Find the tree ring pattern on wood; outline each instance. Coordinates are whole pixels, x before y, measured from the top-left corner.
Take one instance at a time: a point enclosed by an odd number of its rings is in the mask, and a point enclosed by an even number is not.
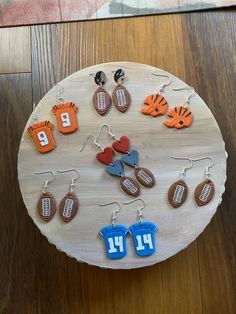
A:
[[[128,108],[131,102],[131,98],[129,93],[127,89],[122,85],[117,85],[114,89],[112,93],[112,99],[115,106],[120,112],[125,112]]]
[[[136,180],[130,177],[124,176],[122,176],[120,180],[121,187],[125,193],[129,194],[128,195],[136,197],[139,196],[140,192],[140,188],[139,185]]]
[[[214,195],[215,190],[213,182],[209,179],[207,179],[205,180],[199,184],[197,186],[195,190],[195,200],[197,205],[199,206],[203,206],[209,203],[212,199]]]
[[[75,216],[77,213],[79,206],[79,202],[77,197],[74,193],[68,192],[62,200],[60,204],[60,215],[62,219],[64,222],[68,222],[72,220]]]
[[[177,208],[183,204],[187,198],[188,190],[186,183],[182,180],[177,180],[179,181],[174,182],[169,189],[168,194],[168,198],[169,202],[172,207]]]
[[[109,109],[111,105],[111,98],[107,91],[102,87],[98,87],[93,96],[93,104],[96,111],[102,116],[106,114]]]
[[[42,193],[38,201],[37,209],[40,216],[44,221],[49,222],[54,216],[56,212],[56,202],[54,197],[51,193],[47,192],[43,192],[45,193]]]

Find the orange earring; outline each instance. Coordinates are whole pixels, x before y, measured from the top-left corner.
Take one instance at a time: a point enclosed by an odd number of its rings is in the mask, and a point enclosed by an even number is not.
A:
[[[153,116],[151,117],[156,117],[160,115],[164,115],[167,109],[168,104],[166,99],[160,94],[163,93],[166,86],[169,86],[172,82],[172,80],[170,76],[162,74],[158,74],[152,73],[152,75],[158,76],[165,77],[169,78],[169,81],[166,83],[162,84],[157,94],[152,94],[147,96],[144,100],[144,105],[140,110],[142,114]]]
[[[60,85],[58,83],[59,87],[58,94],[57,93],[58,104],[54,105],[51,110],[51,112],[55,115],[58,127],[59,132],[63,134],[69,134],[75,132],[78,128],[77,120],[76,116],[76,112],[78,108],[74,103],[70,102],[64,102],[64,100],[62,97],[62,93],[64,92],[64,88]]]
[[[33,124],[27,128],[27,133],[30,137],[31,136],[35,144],[36,149],[41,153],[46,153],[52,150],[56,147],[56,144],[53,135],[52,130],[54,126],[51,122],[47,120],[39,121],[37,114],[36,115],[35,102],[33,105]]]
[[[179,105],[171,109],[168,113],[168,117],[173,118],[170,120],[166,119],[164,122],[164,125],[170,128],[174,128],[179,129],[190,126],[192,122],[192,118],[193,119],[191,110],[189,109],[190,99],[192,97],[195,95],[195,91],[194,91],[193,87],[185,86],[187,87],[179,88],[175,88],[172,90],[177,91],[178,91],[186,89],[190,89],[192,90],[192,94],[188,96],[188,97],[184,105]]]

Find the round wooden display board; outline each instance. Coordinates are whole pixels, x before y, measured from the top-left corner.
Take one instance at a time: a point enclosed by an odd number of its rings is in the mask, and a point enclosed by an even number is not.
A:
[[[57,145],[56,150],[43,155],[36,151],[32,140],[26,133],[26,129],[32,122],[31,116],[23,134],[18,157],[18,175],[22,195],[29,214],[44,236],[60,250],[80,261],[106,268],[127,269],[148,266],[164,260],[174,255],[192,242],[203,230],[210,221],[220,203],[226,178],[226,155],[224,142],[219,128],[209,108],[197,94],[192,98],[190,104],[194,119],[190,128],[180,130],[168,128],[162,125],[166,116],[154,118],[141,114],[140,109],[146,95],[157,92],[159,87],[168,79],[151,75],[153,73],[165,73],[171,75],[173,83],[165,89],[164,95],[168,102],[169,109],[179,104],[183,104],[189,94],[188,90],[176,92],[171,88],[186,86],[184,82],[168,73],[151,66],[127,62],[113,62],[89,67],[77,72],[63,80],[61,84],[64,88],[63,98],[79,106],[78,116],[79,131],[69,135],[58,134],[55,118],[51,112],[51,108],[56,102],[57,86],[51,89],[38,104],[37,110],[40,120],[48,119],[55,124],[54,134]],[[140,165],[149,169],[155,174],[156,184],[152,189],[142,187],[140,196],[145,200],[144,220],[155,223],[159,228],[156,234],[156,251],[151,257],[139,257],[135,255],[130,235],[127,236],[127,255],[124,259],[112,260],[106,259],[103,240],[99,234],[100,228],[110,224],[111,215],[117,205],[100,207],[99,204],[115,201],[126,202],[133,199],[121,190],[118,178],[109,176],[105,171],[105,167],[96,160],[95,155],[99,150],[90,141],[84,151],[79,151],[88,134],[97,134],[99,127],[103,124],[112,125],[112,131],[118,136],[127,135],[130,139],[132,148],[136,148],[140,155]],[[80,177],[77,189],[80,205],[78,215],[69,223],[62,223],[58,211],[50,223],[44,223],[39,217],[36,209],[42,186],[48,175],[33,175],[34,171],[69,169],[67,168],[79,168]],[[214,167],[210,169],[211,178],[215,185],[215,194],[213,200],[206,206],[198,207],[194,200],[194,189],[203,180],[205,167],[210,164],[207,160],[196,162],[191,170],[187,171],[185,180],[189,188],[189,193],[185,204],[177,209],[172,209],[167,200],[167,192],[171,184],[178,179],[182,168],[189,164],[185,161],[171,159],[172,155],[196,158],[209,155],[214,159]],[[123,68],[126,74],[125,86],[131,94],[132,102],[127,113],[119,113],[113,104],[108,113],[102,117],[93,109],[92,96],[97,87],[89,74],[101,70],[107,74],[108,81],[104,88],[111,94],[114,87],[112,69]],[[49,187],[49,191],[55,196],[58,206],[60,201],[68,191],[70,181],[74,173],[57,174],[56,180]],[[137,210],[141,204],[137,202],[124,206],[118,216],[117,223],[128,226],[137,221]],[[110,146],[112,142],[104,129],[100,140],[103,146]],[[126,173],[134,178],[132,168],[125,167]]]

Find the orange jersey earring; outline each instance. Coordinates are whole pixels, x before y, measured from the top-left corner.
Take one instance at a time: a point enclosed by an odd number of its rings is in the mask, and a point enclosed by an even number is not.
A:
[[[164,90],[165,87],[170,85],[172,81],[171,77],[167,75],[162,74],[158,74],[152,73],[152,75],[165,77],[169,78],[169,81],[166,83],[162,84],[157,94],[152,94],[147,96],[144,100],[144,106],[140,109],[141,113],[152,116],[152,117],[156,117],[160,115],[164,115],[167,109],[168,104],[167,101],[161,94]]]
[[[57,97],[58,99],[58,104],[54,105],[51,110],[51,112],[55,115],[58,127],[59,132],[63,134],[69,134],[75,132],[78,128],[77,120],[76,115],[76,110],[77,112],[78,108],[76,105],[71,102],[64,102],[64,100],[61,95],[64,91],[64,88],[61,86],[59,86],[59,89]]]
[[[52,150],[56,147],[56,144],[53,135],[52,130],[54,126],[51,122],[46,120],[42,121],[39,122],[35,109],[35,103],[33,106],[34,111],[33,112],[33,121],[34,123],[30,126],[28,127],[27,132],[28,135],[31,136],[35,144],[36,149],[41,153],[46,153]]]
[[[173,118],[170,120],[166,119],[164,122],[164,125],[170,128],[174,128],[179,129],[190,126],[191,124],[193,119],[191,110],[189,109],[190,99],[190,98],[194,96],[195,92],[193,88],[188,86],[187,87],[179,88],[174,88],[173,90],[177,91],[187,89],[192,89],[192,94],[188,96],[188,97],[184,105],[180,105],[173,108],[168,112],[168,117]]]

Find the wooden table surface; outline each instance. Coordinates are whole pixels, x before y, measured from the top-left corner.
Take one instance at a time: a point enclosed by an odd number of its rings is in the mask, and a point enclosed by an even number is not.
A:
[[[236,174],[235,170],[236,158],[235,98],[236,74],[236,20],[235,9],[207,12],[94,21],[0,29],[0,126],[1,138],[0,170],[2,182],[0,189],[0,313],[9,314],[41,313],[45,314],[60,313],[106,314],[115,313],[169,314],[167,313],[188,314],[193,313],[228,314],[235,313],[236,305],[236,250],[235,246],[236,222]],[[201,236],[186,249],[170,259],[152,267],[128,271],[105,270],[79,263],[58,251],[42,236],[29,217],[21,197],[17,180],[17,152],[22,131],[32,109],[33,99],[36,103],[57,81],[82,68],[90,65],[110,61],[131,61],[149,64],[165,69],[192,85],[210,107],[222,131],[228,153],[228,178],[222,203],[213,219]]]

